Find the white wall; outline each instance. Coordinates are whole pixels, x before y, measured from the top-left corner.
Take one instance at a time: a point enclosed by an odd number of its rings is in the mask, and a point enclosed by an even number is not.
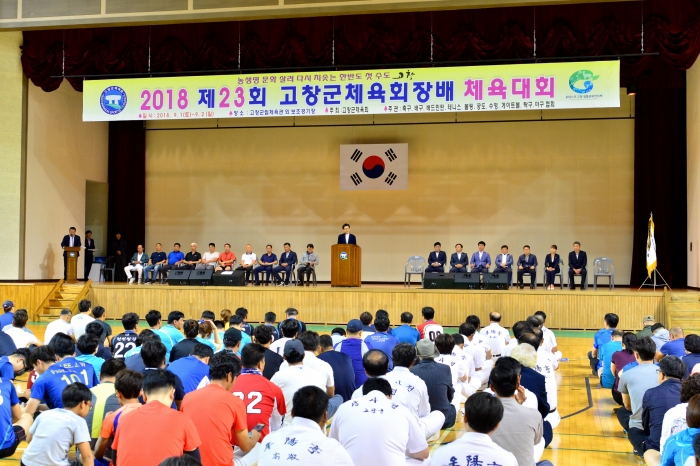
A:
[[[63,262],[60,242],[70,226],[76,226],[79,236],[84,237],[85,217],[86,180],[108,182],[108,123],[82,123],[82,94],[75,91],[65,80],[58,90],[48,93],[30,84],[28,91],[27,170],[26,194],[25,279],[55,279],[63,277]],[[78,278],[83,276],[82,256],[78,265]],[[99,249],[105,245],[95,244]]]
[[[688,244],[688,286],[695,287],[700,287],[700,262],[699,258],[700,240],[700,61],[696,61],[693,67],[686,72],[687,98],[687,177],[688,241],[692,246],[693,250],[691,252]]]

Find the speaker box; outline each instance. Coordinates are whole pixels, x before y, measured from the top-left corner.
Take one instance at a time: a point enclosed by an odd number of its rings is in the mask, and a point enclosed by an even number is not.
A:
[[[233,271],[220,271],[213,274],[213,286],[246,286],[245,275],[245,271],[241,270],[235,270]]]
[[[484,275],[483,281],[484,285],[484,289],[507,290],[509,285],[508,280],[508,273],[488,273]]]
[[[448,273],[435,273],[431,272],[424,275],[423,286],[424,289],[455,289],[454,276],[456,274]]]
[[[194,286],[212,286],[212,276],[215,270],[211,269],[197,269],[191,271],[189,278],[189,285]]]
[[[454,279],[455,280],[454,287],[456,289],[480,289],[480,273],[456,273]]]
[[[168,285],[173,286],[189,285],[189,279],[191,270],[180,270],[172,269],[169,273],[167,279]]]

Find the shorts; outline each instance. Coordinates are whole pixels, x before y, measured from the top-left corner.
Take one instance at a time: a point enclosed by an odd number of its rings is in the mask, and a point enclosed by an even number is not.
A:
[[[23,427],[17,425],[13,425],[13,429],[16,437],[14,443],[10,446],[6,448],[0,450],[0,458],[4,458],[11,457],[15,452],[20,443],[26,439],[26,434]]]

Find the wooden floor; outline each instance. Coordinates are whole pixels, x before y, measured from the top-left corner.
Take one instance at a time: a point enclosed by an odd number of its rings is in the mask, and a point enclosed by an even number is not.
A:
[[[610,390],[600,388],[596,378],[591,377],[586,354],[590,348],[592,340],[592,332],[556,332],[559,346],[568,362],[562,362],[558,371],[559,385],[559,411],[563,419],[554,433],[553,443],[545,451],[543,459],[549,459],[557,466],[580,465],[601,466],[642,465],[643,461],[635,457],[629,444],[611,409],[616,406],[610,395]],[[450,442],[462,435],[463,427],[461,422],[452,429],[443,431],[440,440],[431,445],[434,450],[444,443]],[[13,458],[0,461],[0,466],[9,465],[17,465],[27,443],[22,443]],[[29,324],[32,330],[41,340],[45,326],[41,324]],[[118,331],[118,323],[113,322],[114,329]],[[326,328],[317,328],[311,328],[323,332]]]

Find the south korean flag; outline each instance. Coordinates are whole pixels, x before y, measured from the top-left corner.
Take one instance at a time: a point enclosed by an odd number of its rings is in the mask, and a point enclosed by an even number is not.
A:
[[[340,189],[345,190],[406,190],[408,186],[408,143],[394,144],[340,145]]]

